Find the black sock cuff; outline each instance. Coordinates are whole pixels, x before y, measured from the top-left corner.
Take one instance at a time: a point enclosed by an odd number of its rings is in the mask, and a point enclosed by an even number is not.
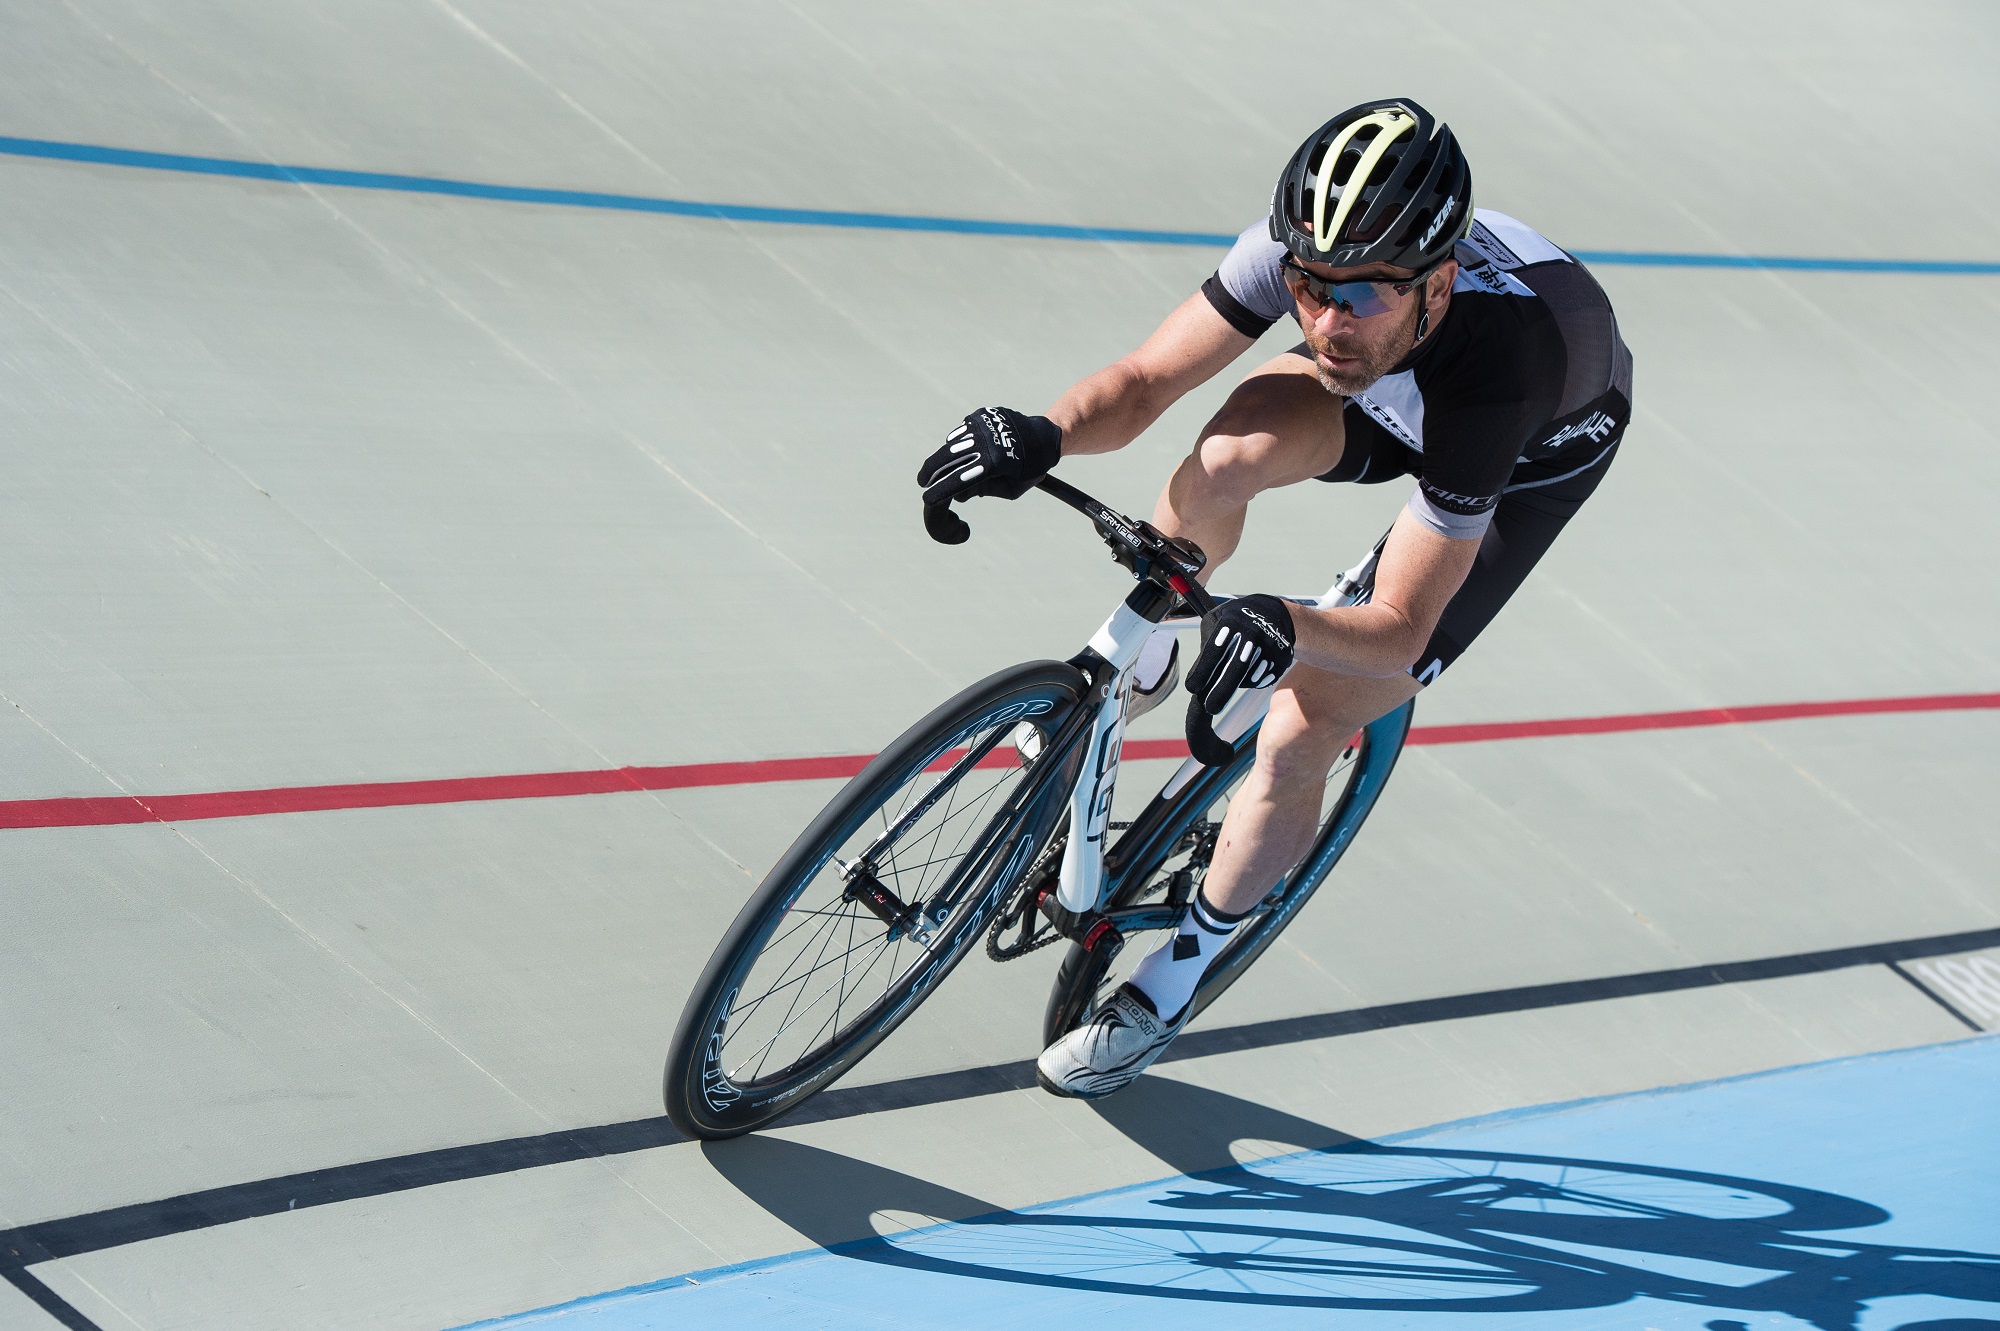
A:
[[[1227,933],[1251,912],[1228,913],[1217,908],[1198,892],[1192,903],[1191,913],[1197,924],[1212,933]]]

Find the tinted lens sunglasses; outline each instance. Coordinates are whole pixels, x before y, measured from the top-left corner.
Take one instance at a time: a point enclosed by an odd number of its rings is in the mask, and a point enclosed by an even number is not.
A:
[[[1353,317],[1368,318],[1396,309],[1396,299],[1422,284],[1436,268],[1428,269],[1402,282],[1373,281],[1334,282],[1320,277],[1304,269],[1288,252],[1281,261],[1284,280],[1295,297],[1321,309],[1332,306]]]

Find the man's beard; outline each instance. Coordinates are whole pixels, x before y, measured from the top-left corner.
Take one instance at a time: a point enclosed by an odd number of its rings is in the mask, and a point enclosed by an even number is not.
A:
[[[1314,367],[1322,386],[1336,396],[1350,397],[1364,392],[1387,374],[1412,347],[1419,309],[1413,305],[1401,328],[1377,341],[1340,346],[1308,329],[1302,329],[1308,349],[1317,354],[1356,359],[1357,363],[1335,372],[1315,357]]]

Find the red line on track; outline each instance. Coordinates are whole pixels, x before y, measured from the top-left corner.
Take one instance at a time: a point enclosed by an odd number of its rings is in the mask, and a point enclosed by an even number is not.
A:
[[[95,826],[197,820],[330,810],[405,806],[849,778],[862,770],[873,755],[838,756],[248,790],[153,796],[106,796],[0,801],[0,829]],[[1778,704],[1577,718],[1414,727],[1407,741],[1412,746],[1704,727],[1819,717],[2000,709],[2000,692]],[[1172,759],[1188,756],[1181,740],[1133,740],[1124,745],[1127,759]],[[1011,753],[989,758],[983,765],[1011,763]]]

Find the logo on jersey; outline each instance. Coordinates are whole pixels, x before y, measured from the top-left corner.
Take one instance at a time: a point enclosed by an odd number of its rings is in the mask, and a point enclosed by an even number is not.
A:
[[[1496,267],[1504,270],[1522,266],[1522,259],[1483,223],[1475,218],[1468,233],[1459,243],[1472,249],[1484,257]]]
[[[1427,483],[1419,482],[1424,494],[1439,506],[1447,510],[1464,515],[1476,515],[1497,505],[1499,496],[1470,496],[1442,490]]]
[[[1584,420],[1566,427],[1542,443],[1542,447],[1551,451],[1577,438],[1587,438],[1595,442],[1602,442],[1616,426],[1615,418],[1603,411],[1596,411]]]
[[[1397,415],[1386,407],[1376,402],[1365,394],[1357,394],[1349,399],[1401,442],[1412,449],[1421,452],[1423,448],[1422,440],[1409,429]]]

